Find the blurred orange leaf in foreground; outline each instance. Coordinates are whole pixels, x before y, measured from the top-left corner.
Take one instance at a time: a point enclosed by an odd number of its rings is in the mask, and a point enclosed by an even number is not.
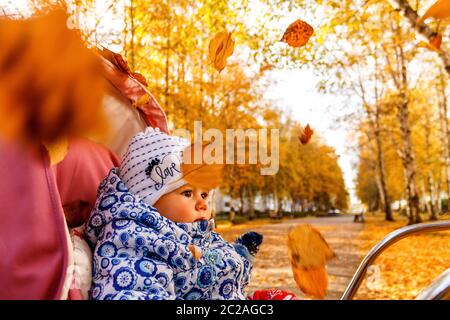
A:
[[[67,28],[67,14],[60,9],[47,14],[23,20],[0,19],[0,42],[2,46],[0,53],[0,134],[10,139],[33,145],[38,145],[44,142],[51,145],[64,136],[88,134],[92,136],[101,135],[106,129],[105,119],[101,105],[105,87],[100,60],[92,51],[86,48],[78,32]]]
[[[183,160],[181,166],[181,170],[183,174],[183,179],[187,181],[191,185],[209,190],[210,190],[218,186],[222,183],[224,164],[208,163],[204,162],[205,149],[207,153],[211,145],[212,144],[205,144],[201,145],[197,144],[192,144],[186,148],[183,153]],[[198,152],[202,154],[202,159],[201,163],[195,163],[195,153]],[[219,158],[222,158],[223,150],[217,150]],[[196,151],[197,146],[198,150]]]
[[[288,237],[288,254],[295,280],[299,288],[305,293],[318,298],[324,298],[326,294],[328,285],[328,279],[325,267],[326,262],[334,257],[335,254],[317,229],[313,228],[310,224],[301,224],[289,232]]]

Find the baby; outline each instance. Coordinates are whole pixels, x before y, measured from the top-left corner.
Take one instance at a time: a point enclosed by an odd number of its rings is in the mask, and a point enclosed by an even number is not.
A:
[[[185,139],[168,135],[156,129],[148,128],[145,132],[139,133],[133,137],[123,158],[121,166],[112,170],[99,186],[96,203],[86,224],[86,232],[87,240],[94,249],[93,281],[89,296],[93,299],[180,299],[184,300],[197,299],[247,299],[244,290],[249,281],[253,260],[262,241],[262,235],[252,232],[242,235],[232,244],[227,243],[218,233],[214,232],[214,222],[211,218],[209,190],[189,184],[183,179],[183,173],[181,169],[182,153],[189,144]]]

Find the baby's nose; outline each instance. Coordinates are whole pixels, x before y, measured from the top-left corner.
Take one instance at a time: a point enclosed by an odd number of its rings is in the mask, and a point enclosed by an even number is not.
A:
[[[201,211],[201,210],[203,211],[208,209],[208,204],[206,200],[201,197],[197,200],[196,205],[196,207],[195,205],[196,210]]]

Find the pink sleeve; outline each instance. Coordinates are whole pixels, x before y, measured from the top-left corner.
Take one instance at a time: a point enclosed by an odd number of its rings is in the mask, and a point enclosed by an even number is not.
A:
[[[42,147],[34,151],[0,140],[0,247],[0,299],[60,299],[68,262],[67,243],[63,205],[75,201],[82,200],[88,204],[80,214],[80,220],[86,219],[95,200],[98,185],[112,167],[119,164],[118,157],[100,145],[85,139],[76,138],[70,140],[68,153],[65,159],[55,167],[50,167],[46,150]]]
[[[0,139],[0,209],[0,299],[59,299],[67,265],[67,242],[64,226],[64,217],[55,179],[49,166],[46,152],[42,147],[35,152],[10,144]]]

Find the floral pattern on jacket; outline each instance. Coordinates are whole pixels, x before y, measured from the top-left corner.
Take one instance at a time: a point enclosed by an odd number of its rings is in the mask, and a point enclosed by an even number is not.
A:
[[[131,194],[117,175],[117,168],[113,168],[99,186],[96,203],[86,224],[86,232],[87,240],[94,249],[93,270],[93,281],[90,293],[91,299],[150,299],[154,300],[169,299],[246,299],[244,289],[248,283],[252,267],[252,261],[262,241],[262,236],[253,232],[247,233],[238,238],[233,244],[228,243],[217,233],[213,231],[215,225],[213,220],[190,223],[176,223],[160,215],[156,209],[148,205],[136,196]],[[201,257],[196,260],[191,251],[193,244],[201,251]]]

